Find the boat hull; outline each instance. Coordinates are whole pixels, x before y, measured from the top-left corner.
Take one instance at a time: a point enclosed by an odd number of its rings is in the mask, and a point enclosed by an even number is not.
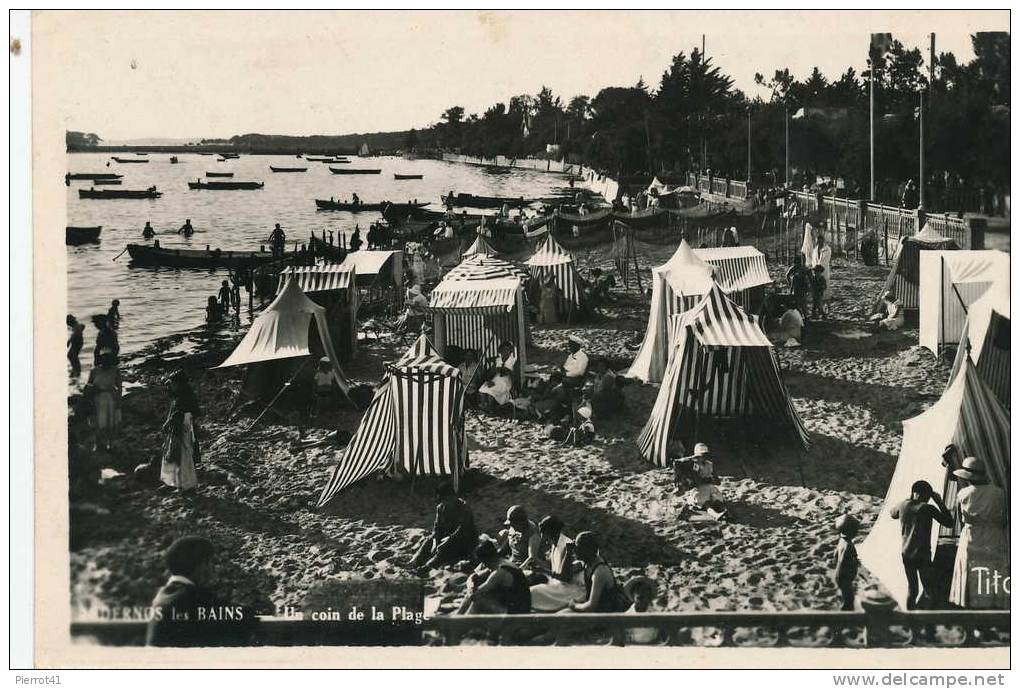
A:
[[[264,183],[258,182],[188,182],[189,189],[196,190],[258,190],[263,188]]]
[[[360,212],[380,212],[386,209],[388,213],[394,214],[399,218],[402,212],[405,218],[407,214],[425,207],[428,203],[409,204],[360,203],[356,204],[337,202],[320,199],[314,199],[318,210],[343,211],[355,213]]]
[[[157,191],[137,190],[109,190],[79,189],[79,198],[84,199],[156,199],[161,197],[162,193]]]
[[[299,173],[307,171],[307,167],[278,167],[270,166],[270,170],[275,173]]]
[[[274,260],[273,254],[267,251],[255,252],[224,251],[217,249],[206,250],[198,249],[175,249],[136,244],[129,244],[126,249],[134,266],[209,269],[207,268],[245,268],[256,267]]]
[[[348,169],[330,167],[330,172],[334,174],[343,175],[361,175],[380,174],[382,169],[369,169],[347,168]]]
[[[66,236],[65,234],[66,245],[73,246],[99,242],[102,226],[88,227],[84,227],[66,226]]]

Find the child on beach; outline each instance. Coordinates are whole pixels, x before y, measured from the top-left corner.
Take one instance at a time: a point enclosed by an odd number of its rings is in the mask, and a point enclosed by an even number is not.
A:
[[[824,303],[827,286],[827,281],[825,277],[825,268],[820,263],[814,267],[811,277],[812,309],[812,318],[817,318],[825,315]]]
[[[850,611],[854,610],[855,593],[854,584],[859,568],[859,560],[853,539],[858,533],[860,525],[857,519],[851,515],[845,514],[836,520],[835,528],[840,537],[834,555],[834,564],[832,574],[832,578],[840,592],[842,599],[842,611]]]

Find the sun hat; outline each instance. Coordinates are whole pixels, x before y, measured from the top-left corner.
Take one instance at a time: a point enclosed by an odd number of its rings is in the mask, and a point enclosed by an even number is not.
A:
[[[695,456],[700,456],[705,455],[709,453],[709,449],[707,444],[698,442],[695,446],[693,452]]]
[[[585,346],[586,342],[580,337],[572,334],[567,337],[568,341],[572,342],[580,346]]]
[[[977,480],[982,481],[987,480],[987,476],[984,461],[976,457],[971,456],[964,459],[962,463],[962,468],[956,470],[952,473],[956,476],[968,480]]]

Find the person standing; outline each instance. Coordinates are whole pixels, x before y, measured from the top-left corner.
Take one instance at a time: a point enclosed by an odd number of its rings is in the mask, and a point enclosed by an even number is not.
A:
[[[200,456],[200,448],[197,435],[196,418],[200,413],[197,399],[184,372],[179,370],[170,376],[167,381],[167,386],[171,399],[170,409],[161,430],[164,434],[164,439],[160,479],[167,486],[178,489],[183,492],[194,488],[197,484],[197,476],[195,466]]]
[[[143,239],[150,239],[155,236],[155,232],[152,226],[150,221],[146,221],[145,225],[142,232]]]
[[[1008,609],[1010,604],[1009,587],[1010,571],[1007,520],[1008,505],[1005,490],[990,484],[983,459],[968,457],[962,461],[962,467],[953,472],[961,486],[957,494],[957,504],[963,525],[959,541],[950,592],[950,602],[961,607],[981,609]]]
[[[271,245],[274,256],[278,258],[283,256],[286,242],[286,235],[279,223],[276,223],[274,229],[268,237],[268,241]]]
[[[808,265],[812,268],[816,266],[822,266],[824,270],[824,276],[827,283],[831,282],[831,249],[828,245],[824,234],[819,231],[812,253],[812,257]]]
[[[825,296],[828,284],[825,274],[824,267],[820,264],[816,264],[813,269],[811,275],[812,310],[811,314],[812,320],[825,316]]]
[[[108,347],[100,350],[97,360],[97,366],[91,369],[84,393],[92,399],[93,416],[92,420],[96,435],[96,448],[110,449],[117,432],[121,418],[120,405],[122,383],[116,357]]]
[[[119,354],[119,342],[116,332],[110,327],[109,320],[106,315],[97,315],[92,317],[93,323],[97,330],[94,354],[94,363],[98,366],[100,353],[104,349],[109,349],[116,360]]]
[[[191,237],[194,233],[194,229],[191,223],[190,217],[188,218],[183,226],[178,229],[177,233],[182,235],[186,238]]]
[[[542,324],[555,324],[559,321],[558,312],[559,291],[555,279],[553,275],[549,275],[542,283],[540,290],[540,298],[539,321]]]
[[[220,288],[218,292],[218,298],[222,313],[229,313],[231,302],[231,290],[227,280],[222,280]]]
[[[833,581],[839,590],[842,598],[841,610],[850,611],[854,609],[855,601],[855,592],[854,585],[859,569],[859,559],[853,539],[857,535],[860,525],[858,520],[851,515],[845,514],[836,519],[835,528],[840,537],[834,555],[834,564],[832,574]]]
[[[72,376],[76,377],[81,374],[80,353],[84,344],[84,335],[85,325],[81,323],[72,315],[68,314],[66,319],[66,323],[71,332],[67,342],[67,355],[71,368],[71,372]]]
[[[811,291],[812,282],[811,277],[811,273],[805,266],[805,258],[801,253],[794,256],[794,264],[787,272],[787,280],[795,299],[796,305],[802,316],[808,316],[808,297]]]
[[[920,480],[912,484],[910,497],[892,508],[891,517],[900,521],[902,541],[901,555],[908,586],[907,610],[917,609],[922,586],[926,589],[931,588],[926,585],[932,563],[931,546],[931,532],[933,520],[947,527],[952,527],[954,523],[952,515],[946,507],[940,495],[935,493],[928,481]]]

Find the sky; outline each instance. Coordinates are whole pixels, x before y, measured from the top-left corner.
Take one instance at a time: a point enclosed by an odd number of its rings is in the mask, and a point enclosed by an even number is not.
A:
[[[704,33],[707,55],[749,95],[766,95],[753,82],[755,71],[768,75],[785,66],[801,79],[815,66],[835,78],[849,66],[864,69],[870,31],[891,32],[906,45],[927,51],[929,32],[936,32],[936,52],[953,52],[962,63],[972,58],[971,32],[1009,29],[1009,12],[852,12],[661,12],[637,11],[577,12],[397,11],[381,12],[45,12],[34,15],[33,51],[51,51],[60,66],[57,84],[35,86],[61,89],[61,117],[67,129],[98,133],[106,141],[159,137],[175,138],[224,137],[245,133],[309,135],[385,131],[428,127],[451,105],[461,105],[471,114],[522,93],[535,94],[545,84],[565,101],[577,94],[595,95],[603,87],[633,85],[641,78],[654,87],[676,53],[700,47]]]

